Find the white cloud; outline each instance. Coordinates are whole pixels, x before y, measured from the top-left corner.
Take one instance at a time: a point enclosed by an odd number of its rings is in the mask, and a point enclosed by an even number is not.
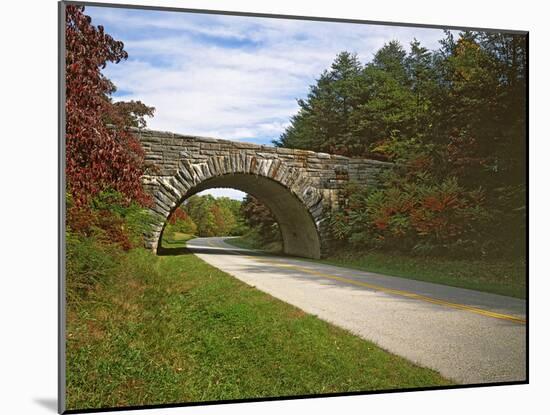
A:
[[[338,52],[345,50],[356,52],[363,62],[369,61],[375,52],[386,42],[396,39],[407,45],[415,36],[428,48],[438,48],[437,42],[443,35],[442,30],[337,23],[163,12],[150,12],[100,8],[88,8],[95,24],[103,24],[109,34],[111,29],[116,37],[123,41],[130,56],[128,61],[106,67],[107,74],[121,91],[125,91],[124,99],[138,99],[156,108],[155,117],[149,121],[149,128],[189,134],[213,136],[229,139],[268,143],[280,135],[298,108],[296,99],[306,96],[310,84],[330,65]]]

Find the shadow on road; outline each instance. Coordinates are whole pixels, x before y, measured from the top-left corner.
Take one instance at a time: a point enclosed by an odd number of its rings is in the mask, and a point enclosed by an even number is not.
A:
[[[172,248],[162,247],[162,246],[157,248],[157,255],[160,256],[169,256],[186,255],[190,255],[191,253],[188,248],[184,247],[176,247]]]
[[[171,256],[184,255],[197,254],[220,255],[239,255],[256,256],[283,257],[266,252],[250,250],[236,248],[214,247],[193,246],[183,247],[167,247],[161,246],[157,248],[157,255],[162,256]]]

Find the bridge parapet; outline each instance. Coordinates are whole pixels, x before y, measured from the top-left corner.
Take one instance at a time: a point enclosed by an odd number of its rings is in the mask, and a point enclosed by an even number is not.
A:
[[[156,250],[167,217],[184,199],[197,192],[212,187],[232,187],[252,194],[261,199],[275,212],[280,224],[289,229],[286,239],[283,231],[283,239],[287,246],[295,246],[286,253],[318,257],[321,253],[313,255],[302,250],[299,246],[308,243],[316,245],[310,231],[304,233],[309,239],[305,240],[292,228],[300,225],[296,220],[300,215],[292,215],[284,211],[283,200],[288,204],[294,204],[281,189],[285,189],[297,199],[308,213],[319,236],[319,251],[326,251],[329,247],[323,242],[331,238],[326,233],[325,218],[341,204],[340,191],[351,181],[378,187],[380,173],[393,164],[375,160],[350,158],[342,156],[297,149],[292,149],[230,141],[216,138],[200,137],[148,130],[136,131],[145,151],[145,161],[149,166],[143,179],[146,190],[153,195],[156,205],[152,208],[160,218],[153,233],[147,237],[148,246]],[[269,180],[258,184],[249,178],[256,177]],[[271,181],[278,185],[272,188]],[[298,211],[300,206],[294,206]]]

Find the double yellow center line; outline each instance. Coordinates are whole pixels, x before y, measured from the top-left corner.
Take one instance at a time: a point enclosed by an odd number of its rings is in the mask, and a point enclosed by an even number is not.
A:
[[[263,263],[282,268],[293,269],[304,273],[342,282],[349,284],[368,288],[377,291],[408,298],[438,305],[457,309],[488,317],[515,322],[522,324],[526,324],[526,320],[516,316],[505,314],[495,312],[467,305],[442,300],[403,290],[389,288],[374,284],[321,272],[304,267],[292,264],[284,264],[280,262],[270,260],[248,255],[244,255],[239,251],[228,249],[229,251],[244,257]],[[220,246],[213,244],[212,241],[207,241],[211,247],[224,248]]]

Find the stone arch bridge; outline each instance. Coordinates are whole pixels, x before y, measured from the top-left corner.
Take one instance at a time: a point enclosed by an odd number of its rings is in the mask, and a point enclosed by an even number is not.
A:
[[[344,202],[341,190],[350,180],[377,187],[379,173],[392,164],[374,160],[353,158],[310,151],[282,148],[210,138],[190,136],[147,130],[136,131],[145,151],[145,159],[149,166],[142,180],[146,191],[153,196],[153,224],[151,232],[145,235],[146,246],[156,252],[168,217],[186,199],[196,193],[211,188],[233,188],[251,194],[268,206],[278,221],[283,241],[283,249],[286,254],[312,258],[320,258],[329,251],[331,238],[327,231],[326,220],[329,214]]]

